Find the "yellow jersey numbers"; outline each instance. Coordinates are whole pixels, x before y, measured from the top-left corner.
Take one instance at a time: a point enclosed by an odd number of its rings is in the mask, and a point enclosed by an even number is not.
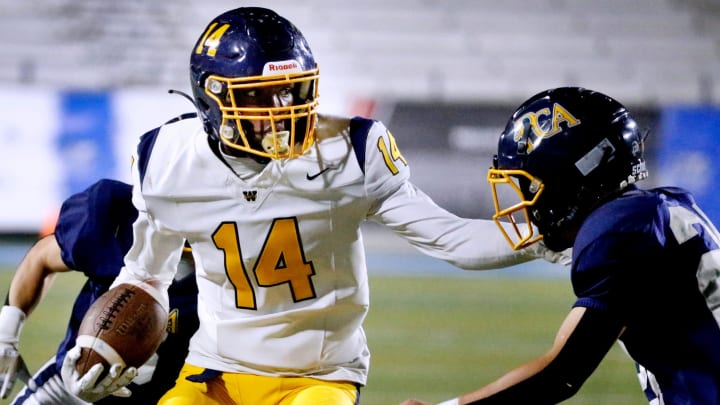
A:
[[[312,262],[306,260],[300,237],[296,218],[278,218],[273,221],[253,271],[258,287],[271,287],[288,284],[294,302],[315,298],[316,294],[311,278],[315,273]],[[237,308],[252,309],[257,309],[256,297],[250,279],[250,275],[245,267],[238,239],[237,223],[225,222],[220,225],[213,235],[213,240],[217,248],[224,252],[226,274],[235,289],[236,303]]]
[[[379,137],[378,140],[377,146],[383,157],[386,165],[392,174],[395,175],[399,173],[397,163],[400,162],[406,166],[407,166],[407,162],[400,152],[395,140],[390,131],[387,131],[387,144],[384,137]]]

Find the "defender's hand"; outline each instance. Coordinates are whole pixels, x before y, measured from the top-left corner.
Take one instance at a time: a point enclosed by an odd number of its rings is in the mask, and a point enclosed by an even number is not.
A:
[[[37,387],[22,357],[14,346],[0,343],[0,399],[6,399],[12,390],[15,382],[18,378],[26,384],[31,390],[35,390]]]
[[[17,307],[6,305],[0,311],[0,398],[6,398],[12,390],[16,379],[19,378],[27,384],[32,389],[36,388],[28,370],[18,350],[19,339],[23,324],[26,318],[25,313]]]

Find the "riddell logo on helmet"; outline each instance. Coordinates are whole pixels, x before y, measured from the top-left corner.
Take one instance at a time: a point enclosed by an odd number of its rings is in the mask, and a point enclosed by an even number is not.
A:
[[[301,72],[302,70],[299,63],[294,60],[284,60],[286,61],[267,62],[263,69],[263,75],[275,75],[279,74]]]

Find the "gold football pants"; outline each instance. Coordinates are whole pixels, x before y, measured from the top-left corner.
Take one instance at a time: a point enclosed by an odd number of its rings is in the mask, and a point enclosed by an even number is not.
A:
[[[359,391],[355,384],[348,382],[336,382],[300,377],[273,377],[236,373],[224,373],[214,372],[210,375],[207,370],[186,363],[182,369],[174,387],[161,398],[158,404],[163,405],[225,405],[229,404],[256,405],[356,405]]]

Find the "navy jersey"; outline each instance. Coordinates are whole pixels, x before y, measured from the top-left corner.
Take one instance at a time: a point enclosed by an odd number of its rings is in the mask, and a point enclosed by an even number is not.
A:
[[[54,235],[61,248],[63,260],[68,267],[84,273],[88,278],[75,301],[65,337],[57,350],[56,365],[59,374],[66,352],[74,346],[78,328],[87,309],[113,282],[123,264],[123,258],[132,243],[132,224],[137,217],[137,212],[131,201],[131,186],[114,180],[101,180],[84,191],[72,196],[63,203]],[[168,290],[170,301],[170,319],[168,336],[158,349],[158,363],[151,382],[142,385],[132,384],[128,387],[133,393],[130,398],[108,397],[98,402],[103,404],[116,403],[156,403],[160,396],[172,386],[187,353],[188,342],[198,325],[196,306],[197,302],[197,289],[194,275],[178,272],[185,277],[177,277]]]
[[[677,188],[662,188],[643,190],[633,188],[620,197],[601,206],[590,215],[579,231],[573,250],[572,285],[578,298],[575,305],[607,311],[626,326],[620,338],[630,356],[643,368],[654,374],[665,404],[720,404],[720,289],[720,235],[687,191]],[[644,386],[648,400],[654,400],[658,394],[649,383]]]

